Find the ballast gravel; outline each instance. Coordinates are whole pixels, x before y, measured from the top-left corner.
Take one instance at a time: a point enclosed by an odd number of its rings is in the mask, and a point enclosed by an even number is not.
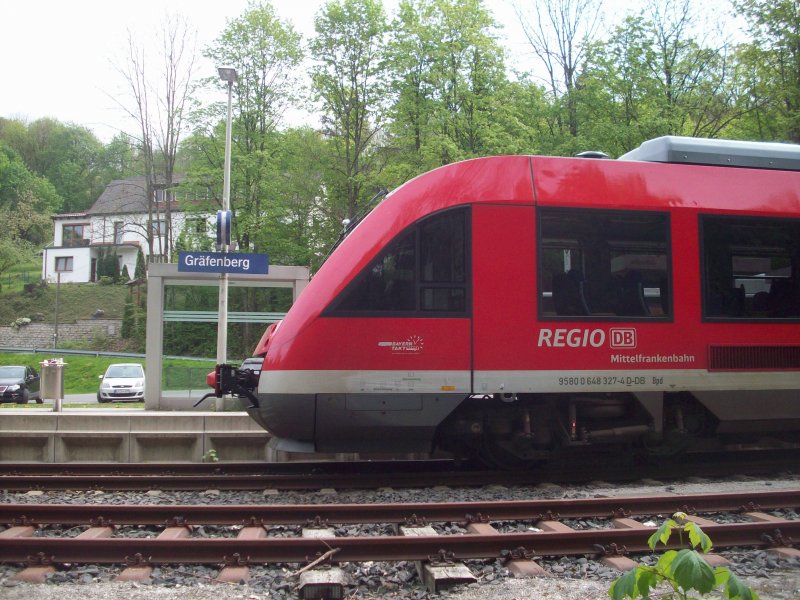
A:
[[[5,503],[144,504],[295,504],[475,501],[610,496],[652,495],[670,492],[678,496],[694,493],[798,488],[800,477],[792,474],[767,479],[746,477],[721,481],[693,480],[680,483],[649,480],[616,486],[603,482],[571,486],[547,484],[530,487],[489,486],[478,488],[383,489],[375,491],[276,492],[267,489],[262,492],[179,492],[157,491],[146,493],[84,491],[80,492],[38,492],[16,493],[0,491],[0,501]],[[83,600],[173,600],[286,599],[302,597],[294,572],[300,565],[271,565],[251,567],[251,580],[229,585],[214,581],[219,569],[200,565],[156,567],[148,584],[114,582],[121,566],[85,565],[55,572],[45,584],[24,584],[11,580],[20,567],[0,564],[0,600],[56,600],[76,598]],[[479,582],[455,587],[437,594],[429,593],[419,579],[414,563],[350,563],[341,565],[350,583],[344,590],[344,599],[394,598],[408,600],[443,598],[458,600],[520,600],[530,598],[553,600],[607,600],[609,585],[621,574],[588,556],[556,559],[538,559],[550,576],[530,579],[514,579],[500,560],[464,561]],[[800,598],[800,561],[780,559],[765,551],[727,549],[718,552],[732,562],[730,568],[765,600],[795,600]],[[336,535],[388,535],[392,529],[382,525],[340,526]],[[530,522],[504,522],[494,524],[500,531],[523,531],[532,527]],[[608,526],[604,519],[583,519],[568,523],[575,528],[591,528]],[[234,534],[224,528],[197,528],[193,535],[210,537]],[[273,527],[267,534],[273,536],[297,536],[298,527]],[[458,524],[434,524],[441,534],[457,534],[464,531]],[[154,531],[144,528],[126,528],[124,535],[153,536]],[[800,515],[790,510],[773,513],[783,518],[798,519]],[[660,522],[670,515],[653,515],[642,520]],[[632,557],[644,563],[649,557]]]

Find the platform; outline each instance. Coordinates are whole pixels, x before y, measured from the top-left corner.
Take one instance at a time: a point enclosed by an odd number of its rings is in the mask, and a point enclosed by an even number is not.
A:
[[[275,459],[267,445],[271,435],[262,429],[244,412],[176,412],[89,408],[64,408],[60,413],[44,407],[3,410],[0,414],[0,463],[29,462],[119,462],[204,462],[214,455],[219,462],[240,461],[270,461]]]

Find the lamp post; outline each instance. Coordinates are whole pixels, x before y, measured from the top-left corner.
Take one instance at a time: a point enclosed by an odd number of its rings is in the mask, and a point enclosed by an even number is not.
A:
[[[223,214],[227,214],[230,209],[230,175],[231,153],[232,86],[237,80],[237,74],[235,68],[218,68],[219,78],[228,83],[228,96],[225,149],[223,192]],[[223,365],[226,361],[227,343],[227,320],[228,288],[228,274],[224,272],[220,274],[219,293],[219,307],[216,362]],[[226,239],[222,238],[220,250],[225,254],[228,250]]]

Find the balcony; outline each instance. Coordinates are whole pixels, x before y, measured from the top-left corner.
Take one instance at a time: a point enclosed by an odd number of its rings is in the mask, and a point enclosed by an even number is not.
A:
[[[82,238],[78,239],[68,239],[63,241],[63,247],[67,248],[76,247],[89,247],[91,240]]]

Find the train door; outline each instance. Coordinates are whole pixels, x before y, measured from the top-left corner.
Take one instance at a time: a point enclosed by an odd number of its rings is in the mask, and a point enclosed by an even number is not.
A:
[[[470,209],[462,206],[439,212],[420,220],[397,235],[359,274],[316,323],[320,338],[348,340],[338,351],[318,358],[337,385],[328,393],[316,394],[315,438],[317,450],[327,452],[349,451],[378,452],[388,447],[394,451],[425,452],[430,450],[435,428],[471,392],[470,297]]]
[[[530,370],[536,341],[536,313],[535,210],[533,206],[495,205],[476,205],[473,209],[473,365],[474,373],[473,390],[475,394],[503,393],[507,375],[524,370]]]

